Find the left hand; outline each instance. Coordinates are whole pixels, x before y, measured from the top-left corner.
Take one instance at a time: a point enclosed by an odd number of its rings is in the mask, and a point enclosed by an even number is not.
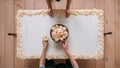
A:
[[[67,19],[70,15],[70,9],[67,9],[65,10],[66,16]]]
[[[43,49],[47,49],[48,45],[48,39],[46,42],[43,38],[42,40],[43,45]]]

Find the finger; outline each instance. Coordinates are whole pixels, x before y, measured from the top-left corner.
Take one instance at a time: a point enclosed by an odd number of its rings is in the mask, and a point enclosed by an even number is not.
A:
[[[48,14],[51,18],[52,16],[52,14],[50,10],[48,13]]]
[[[54,12],[52,10],[50,13],[51,18],[52,17],[54,16]]]
[[[66,18],[68,18],[68,14],[66,12]]]
[[[42,42],[44,42],[44,39],[42,37]]]
[[[63,46],[65,43],[65,41],[62,41]]]
[[[67,45],[67,42],[63,43],[66,45]]]
[[[67,19],[70,15],[70,13],[66,13],[66,17]]]
[[[66,12],[66,18],[68,18],[68,14]]]
[[[62,43],[65,43],[65,40],[62,40]]]
[[[47,15],[50,15],[50,11],[46,12],[49,14]]]
[[[49,11],[48,15],[51,16],[51,13]]]

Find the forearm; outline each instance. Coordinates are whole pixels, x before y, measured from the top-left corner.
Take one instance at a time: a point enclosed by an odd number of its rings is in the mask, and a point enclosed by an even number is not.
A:
[[[46,53],[46,49],[43,49],[40,59],[40,63],[39,64],[40,66],[44,66],[45,64],[45,59]]]
[[[52,7],[51,0],[46,0],[48,7],[48,9],[52,9]]]
[[[70,7],[72,0],[67,0],[67,4],[66,9],[70,9]]]
[[[65,51],[68,56],[73,67],[79,66],[78,65],[78,64],[74,58],[67,49],[66,51],[65,49]]]

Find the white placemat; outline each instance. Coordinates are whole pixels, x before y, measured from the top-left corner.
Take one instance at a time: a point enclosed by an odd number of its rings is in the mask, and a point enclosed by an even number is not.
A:
[[[19,48],[17,48],[18,54],[17,53],[18,58],[27,59],[32,59],[32,58],[36,59],[40,58],[40,57],[42,50],[43,47],[42,42],[42,37],[46,35],[49,37],[49,46],[47,51],[47,55],[46,57],[50,59],[63,59],[68,58],[65,53],[60,43],[57,43],[52,40],[50,36],[50,30],[53,25],[57,24],[61,24],[66,25],[69,31],[69,36],[67,40],[66,40],[68,43],[68,48],[72,55],[77,59],[92,59],[101,58],[101,56],[103,56],[103,45],[104,41],[100,41],[100,35],[98,34],[103,34],[103,31],[100,31],[100,29],[103,29],[103,23],[101,20],[102,25],[100,27],[100,22],[99,15],[96,14],[98,14],[102,11],[101,10],[97,11],[94,10],[94,14],[87,14],[89,15],[83,14],[79,14],[78,12],[87,12],[87,10],[76,10],[77,12],[75,13],[75,9],[73,12],[74,14],[71,13],[70,17],[69,18],[65,18],[64,11],[59,10],[59,13],[57,10],[54,17],[50,17],[50,16],[44,13],[40,14],[34,14],[38,12],[37,10],[26,10],[28,11],[23,10],[20,12],[28,13],[30,14],[22,14],[24,15],[20,17],[18,14],[17,18],[17,21],[19,21],[18,19],[20,19],[20,21],[21,25],[20,30],[17,30],[18,34],[18,36],[20,32],[22,34],[21,38],[20,38],[22,42],[20,44],[21,47],[20,47],[23,53],[21,54],[19,54]],[[41,12],[47,12],[45,11],[38,11]],[[101,55],[98,55],[98,53],[101,54]],[[17,28],[19,29],[18,26]],[[90,11],[89,9],[88,11]],[[91,11],[93,11],[92,9]],[[20,13],[19,11],[18,13]],[[101,19],[103,19],[102,17]],[[19,39],[19,35],[18,37]],[[104,39],[103,37],[102,39]],[[102,53],[99,53],[100,52]],[[21,56],[22,55],[24,56]]]

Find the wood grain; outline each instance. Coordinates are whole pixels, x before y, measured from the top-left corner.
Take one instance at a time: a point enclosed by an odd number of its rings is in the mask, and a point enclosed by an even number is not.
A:
[[[48,7],[46,1],[47,0],[34,0],[34,9],[47,9]]]
[[[34,67],[34,60],[32,59],[28,60],[24,60],[24,67]]]
[[[14,37],[13,36],[9,36],[6,34],[14,32],[14,27],[13,29],[14,25],[14,0],[5,0],[5,23],[4,21],[5,25],[5,60],[4,58],[5,64],[5,68],[14,68],[15,62],[14,63],[15,58],[14,60],[15,56],[14,58],[14,48],[15,50],[14,46],[14,42],[13,44],[14,40]]]
[[[120,50],[119,47],[120,49],[120,40],[119,42],[120,38],[120,0],[115,0],[115,30],[114,28],[115,32],[115,68],[120,68],[120,52],[119,54]]]
[[[40,60],[39,59],[35,59],[34,62],[34,68],[39,68],[39,62]]]
[[[34,9],[34,0],[24,0],[24,9],[30,9],[28,10],[33,9]]]
[[[112,35],[109,35],[105,37],[105,68],[114,68],[115,64],[114,66],[114,14],[115,16],[114,12],[115,8],[114,10],[114,0],[105,0],[105,32],[112,32]]]
[[[15,39],[14,43],[15,47],[14,45],[15,51],[15,56],[14,54],[15,58],[15,68],[24,68],[24,60],[21,60],[17,59],[16,54],[16,38],[13,39]],[[15,10],[14,16],[16,17],[17,11],[20,9],[24,9],[24,0],[15,0],[15,7],[14,12]],[[14,33],[16,33],[16,27],[15,25],[14,28]],[[14,24],[16,25],[16,19],[15,17],[15,21]]]
[[[94,9],[96,5],[96,0],[84,0],[85,2],[84,3],[85,9]]]
[[[120,60],[116,59],[118,60],[115,60],[115,67],[113,68],[120,68]]]
[[[86,1],[84,0],[74,0],[76,1],[73,0],[72,2],[71,9],[84,9],[85,8],[84,4],[86,4],[84,2]]]
[[[5,42],[5,34],[4,36],[5,32],[4,29],[5,31],[5,23],[4,25],[5,18],[4,14],[6,13],[4,13],[5,1],[4,0],[0,0],[0,68],[5,68],[5,60],[4,62],[5,56],[5,46],[4,48]]]

